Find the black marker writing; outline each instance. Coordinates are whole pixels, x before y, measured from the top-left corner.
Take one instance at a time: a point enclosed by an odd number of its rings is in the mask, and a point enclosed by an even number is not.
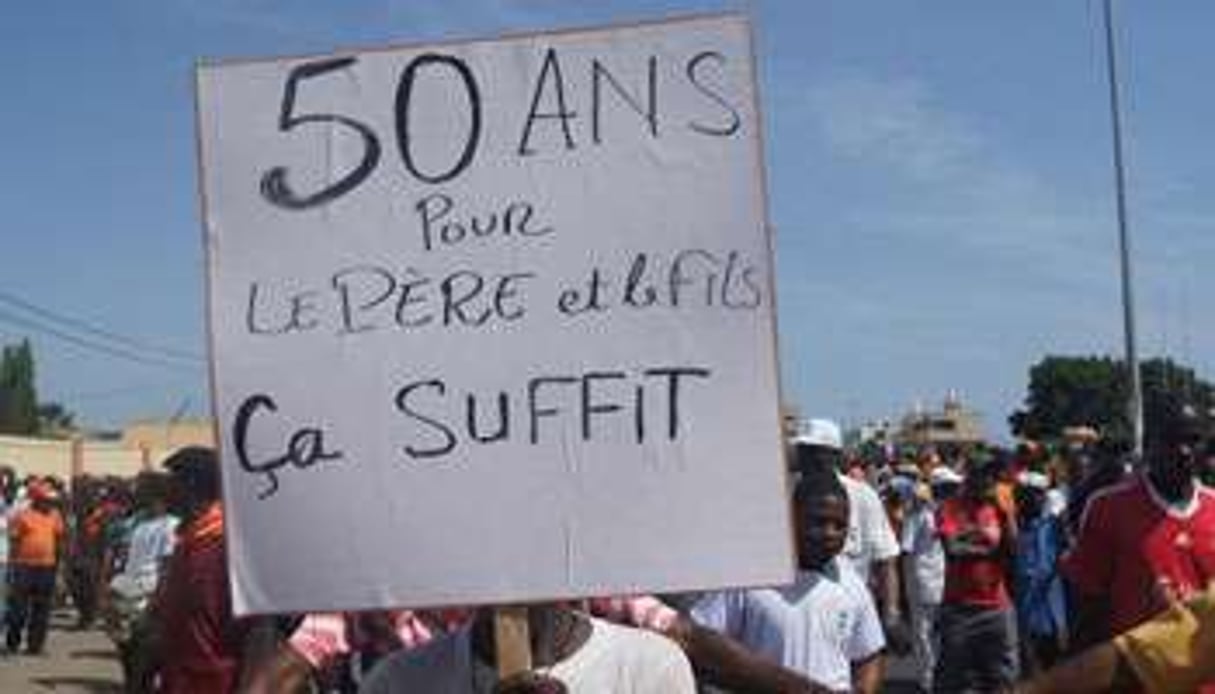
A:
[[[467,64],[460,59],[450,55],[428,53],[419,56],[410,62],[404,71],[398,85],[395,106],[398,147],[402,161],[410,173],[419,180],[434,184],[445,182],[455,178],[471,164],[475,155],[480,137],[482,116],[480,94],[476,79]],[[410,106],[416,77],[420,68],[431,66],[446,66],[455,71],[466,91],[470,123],[463,149],[457,161],[445,173],[427,174],[420,171],[415,162],[411,147],[410,116]]]
[[[529,145],[533,125],[538,120],[547,120],[560,119],[566,150],[574,150],[575,144],[570,129],[569,121],[576,116],[575,112],[567,108],[564,82],[557,53],[554,49],[550,48],[546,53],[534,90],[530,109],[527,115],[518,150],[519,156],[526,156],[536,153]],[[556,111],[548,112],[538,112],[550,74],[554,82],[554,93],[556,101]]]
[[[530,445],[537,446],[563,439],[565,434],[573,434],[589,445],[598,440],[625,441],[631,436],[638,446],[647,440],[647,429],[658,425],[666,433],[665,440],[674,441],[686,434],[688,392],[697,393],[690,385],[712,378],[710,369],[694,366],[668,366],[642,369],[593,370],[578,374],[547,374],[530,377],[516,389],[490,393],[452,392],[445,380],[438,378],[421,379],[404,385],[394,394],[396,409],[407,417],[409,442],[401,448],[409,459],[429,460],[457,454],[461,445],[493,445],[521,437]],[[650,414],[663,419],[649,423]]]
[[[719,65],[725,65],[726,59],[721,53],[714,51],[706,51],[695,56],[687,63],[686,72],[688,80],[695,86],[697,90],[714,102],[729,115],[729,122],[724,125],[707,125],[697,121],[689,121],[689,128],[706,135],[722,137],[728,137],[733,135],[740,129],[741,119],[738,113],[719,91],[713,89],[704,83],[698,71],[704,62],[711,59]]]
[[[274,400],[266,394],[255,394],[245,399],[239,408],[233,426],[235,451],[241,468],[252,474],[265,476],[270,486],[258,494],[258,499],[265,499],[275,494],[279,489],[278,470],[289,464],[299,469],[305,469],[324,461],[341,459],[344,455],[339,451],[326,451],[324,430],[314,427],[299,429],[290,437],[283,455],[258,462],[251,460],[249,452],[249,429],[254,415],[260,408],[275,413],[278,409]]]

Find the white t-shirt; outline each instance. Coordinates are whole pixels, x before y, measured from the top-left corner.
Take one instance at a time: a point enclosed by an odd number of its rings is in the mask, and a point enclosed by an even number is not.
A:
[[[938,604],[942,601],[945,571],[945,555],[937,533],[933,505],[920,504],[908,514],[902,527],[902,548],[904,552],[905,575],[907,582],[908,600],[920,604]]]
[[[150,594],[155,590],[163,563],[173,554],[178,518],[168,515],[139,522],[133,529],[123,570],[111,582],[111,586],[117,591],[127,597],[142,597]]]
[[[759,654],[834,690],[852,689],[852,665],[878,654],[885,646],[882,627],[870,592],[848,562],[837,557],[821,571],[799,572],[793,584],[783,587],[724,591],[706,596],[692,608],[691,615],[696,622],[727,635]]]
[[[682,651],[673,641],[654,633],[615,625],[591,617],[592,633],[586,642],[571,656],[540,672],[563,682],[571,694],[695,694],[695,682],[690,665]],[[472,657],[470,628],[466,627],[415,650],[395,654],[376,667],[359,689],[363,694],[394,694],[398,692],[424,692],[428,694],[490,694],[495,679],[491,668]]]
[[[900,553],[900,546],[887,516],[885,508],[876,491],[870,486],[845,475],[839,475],[848,496],[849,506],[849,524],[848,533],[842,555],[850,561],[864,583],[868,583],[872,562],[896,558]]]

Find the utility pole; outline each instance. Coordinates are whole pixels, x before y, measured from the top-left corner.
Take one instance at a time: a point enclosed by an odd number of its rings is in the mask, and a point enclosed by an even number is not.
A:
[[[1106,61],[1113,140],[1113,158],[1120,257],[1121,285],[1126,365],[1130,379],[1130,397],[1127,406],[1133,434],[1133,449],[1136,461],[1142,459],[1144,443],[1144,422],[1142,388],[1137,350],[1132,277],[1130,258],[1131,251],[1127,219],[1122,134],[1113,11],[1112,0],[1103,0],[1106,47]]]

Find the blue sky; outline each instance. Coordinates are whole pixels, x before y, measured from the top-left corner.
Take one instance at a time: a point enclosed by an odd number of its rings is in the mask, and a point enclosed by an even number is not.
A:
[[[786,392],[805,412],[849,420],[898,414],[918,401],[935,405],[950,388],[984,412],[991,433],[1003,434],[1006,414],[1023,399],[1028,366],[1047,353],[1119,353],[1121,337],[1109,131],[1098,1],[977,3],[972,0],[758,0],[749,3],[538,0],[341,0],[115,0],[99,3],[48,1],[8,6],[0,31],[0,82],[7,91],[0,113],[0,210],[0,293],[131,339],[118,349],[140,355],[141,363],[85,348],[27,328],[32,315],[0,300],[0,343],[31,336],[37,349],[40,395],[67,404],[86,425],[114,426],[133,418],[207,413],[205,369],[177,354],[204,354],[202,257],[196,193],[192,69],[196,59],[324,52],[337,48],[654,18],[688,11],[749,10],[757,22],[770,189],[770,215],[776,230],[782,366]],[[1215,122],[1215,98],[1206,78],[1215,53],[1206,35],[1215,23],[1215,5],[1199,0],[1118,3],[1141,350],[1146,356],[1168,352],[1215,379],[1215,327],[1206,308],[1215,291],[1215,196],[1210,124]],[[100,342],[102,337],[64,328],[69,334]]]

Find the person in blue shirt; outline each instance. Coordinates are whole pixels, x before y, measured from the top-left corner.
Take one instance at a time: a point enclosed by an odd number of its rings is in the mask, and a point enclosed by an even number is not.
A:
[[[1064,549],[1065,533],[1059,519],[1047,511],[1046,502],[1050,482],[1044,474],[1037,472],[1022,473],[1016,494],[1020,524],[1014,570],[1014,594],[1025,661],[1031,670],[1037,672],[1051,667],[1065,651],[1067,642],[1067,610],[1064,584],[1057,568],[1058,560]]]

